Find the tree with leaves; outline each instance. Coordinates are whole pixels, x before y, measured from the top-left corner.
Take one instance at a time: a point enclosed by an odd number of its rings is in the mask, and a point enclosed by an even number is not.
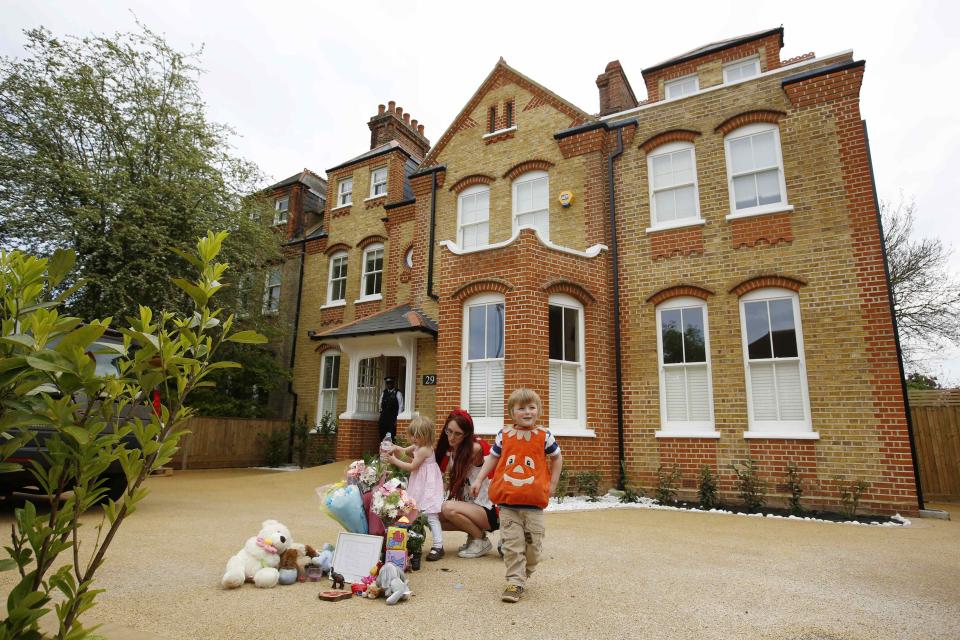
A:
[[[170,280],[179,270],[179,260],[169,249],[189,250],[195,238],[214,228],[230,231],[222,252],[233,268],[221,298],[225,309],[237,315],[238,323],[273,336],[283,331],[259,314],[265,265],[280,258],[278,239],[265,222],[272,217],[272,206],[261,197],[250,197],[265,181],[255,165],[232,155],[229,128],[208,120],[198,86],[200,50],[179,52],[143,25],[136,33],[59,38],[42,28],[27,31],[24,57],[0,59],[0,245],[50,256],[55,249],[73,249],[77,268],[62,285],[86,284],[65,301],[67,312],[82,318],[134,316],[140,304],[156,308],[182,308],[190,300]],[[255,413],[265,405],[256,402],[255,391],[265,392],[285,381],[285,371],[263,347],[246,347],[229,354],[255,363],[234,383],[247,388],[229,390],[233,398],[252,398],[244,414]],[[223,415],[214,395],[207,404]],[[220,371],[216,375],[226,381],[234,372]]]
[[[929,350],[960,343],[960,282],[949,270],[950,249],[938,238],[926,238],[916,239],[913,235],[913,225],[916,213],[916,204],[901,197],[897,204],[887,201],[880,203],[885,246],[890,272],[890,283],[901,344],[907,366],[914,368],[921,366],[921,359]]]

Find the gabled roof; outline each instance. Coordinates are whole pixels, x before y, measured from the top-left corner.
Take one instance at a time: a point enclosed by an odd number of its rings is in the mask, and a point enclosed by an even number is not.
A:
[[[441,151],[461,128],[461,126],[477,106],[485,94],[497,87],[500,82],[507,79],[515,83],[533,93],[538,94],[545,102],[559,111],[571,117],[571,126],[590,120],[595,119],[595,117],[509,66],[501,56],[497,63],[441,137],[427,155],[420,167],[425,168],[435,161]]]
[[[783,47],[783,37],[784,29],[781,27],[730,38],[704,45],[672,58],[642,70],[643,75],[677,64],[688,61],[707,54],[733,47],[755,40],[779,33],[780,37],[780,46]]]
[[[336,328],[326,333],[310,335],[312,340],[322,340],[370,335],[418,331],[437,335],[437,324],[421,311],[413,307],[408,303],[404,303],[370,316]]]
[[[268,187],[267,190],[274,190],[294,184],[299,182],[313,189],[325,197],[327,184],[326,180],[308,168],[304,168],[303,171]]]
[[[327,170],[328,174],[340,169],[364,160],[391,152],[397,148],[409,157],[412,157],[410,153],[399,144],[398,140],[391,140],[383,144],[353,158]]]

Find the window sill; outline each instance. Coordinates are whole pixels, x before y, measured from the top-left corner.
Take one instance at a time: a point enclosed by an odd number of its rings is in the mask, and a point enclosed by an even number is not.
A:
[[[645,230],[647,234],[671,230],[705,225],[705,220],[701,219],[695,219],[697,220],[683,221],[669,224],[659,225],[654,227],[650,227]]]
[[[382,194],[371,196],[365,199],[364,202],[366,202],[388,197],[386,193],[385,193],[383,194]]]
[[[795,209],[792,205],[784,203],[779,203],[774,205],[768,205],[745,210],[741,212],[733,212],[725,217],[726,220],[732,220],[779,213],[789,213]]]
[[[273,316],[278,315],[279,311],[280,310],[274,309],[265,309],[261,311],[261,315],[266,316]]]
[[[483,139],[489,138],[517,130],[517,126],[515,125],[508,128],[497,130],[483,135]]]
[[[331,212],[349,208],[352,207],[352,202],[346,204],[335,207],[330,210]]]
[[[720,439],[720,433],[716,431],[705,431],[683,432],[665,431],[661,430],[655,432],[655,438],[699,438]]]
[[[325,309],[345,307],[346,303],[345,299],[341,300],[327,303],[321,306],[320,309]]]
[[[596,438],[597,436],[596,431],[582,426],[577,428],[557,427],[546,426],[555,437],[577,437]]]
[[[360,304],[368,302],[379,301],[383,299],[381,294],[377,294],[375,295],[362,297],[354,301],[354,304]]]
[[[783,439],[806,440],[820,440],[819,434],[815,432],[794,432],[776,431],[766,432],[748,431],[743,433],[744,439]]]

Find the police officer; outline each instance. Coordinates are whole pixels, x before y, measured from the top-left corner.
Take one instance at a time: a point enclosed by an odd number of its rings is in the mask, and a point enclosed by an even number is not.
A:
[[[379,429],[379,435],[381,440],[385,437],[386,433],[390,432],[392,440],[396,441],[396,422],[398,414],[404,410],[404,401],[402,393],[395,388],[395,379],[387,376],[384,380],[386,387],[383,392],[380,402]]]

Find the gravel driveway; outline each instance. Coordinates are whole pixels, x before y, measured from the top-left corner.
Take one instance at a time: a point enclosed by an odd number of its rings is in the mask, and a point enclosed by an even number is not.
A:
[[[615,510],[548,514],[544,561],[519,605],[500,603],[504,567],[495,552],[481,559],[460,559],[454,554],[463,534],[448,535],[446,558],[410,575],[414,598],[395,607],[360,599],[334,603],[317,601],[318,585],[306,583],[262,591],[249,584],[235,591],[220,590],[219,583],[226,561],[268,516],[287,523],[296,540],[316,546],[336,540],[339,527],[320,512],[313,488],[339,478],[345,463],[294,472],[246,470],[188,471],[149,480],[151,494],[117,536],[97,584],[106,590],[84,621],[106,623],[103,631],[109,640],[250,638],[254,639],[481,638],[788,638],[793,639],[960,638],[960,512],[954,511],[954,521],[914,520],[912,526],[881,528],[663,511]],[[9,505],[0,508],[0,526],[7,531],[13,516]],[[0,597],[9,592],[13,575],[0,573]]]

